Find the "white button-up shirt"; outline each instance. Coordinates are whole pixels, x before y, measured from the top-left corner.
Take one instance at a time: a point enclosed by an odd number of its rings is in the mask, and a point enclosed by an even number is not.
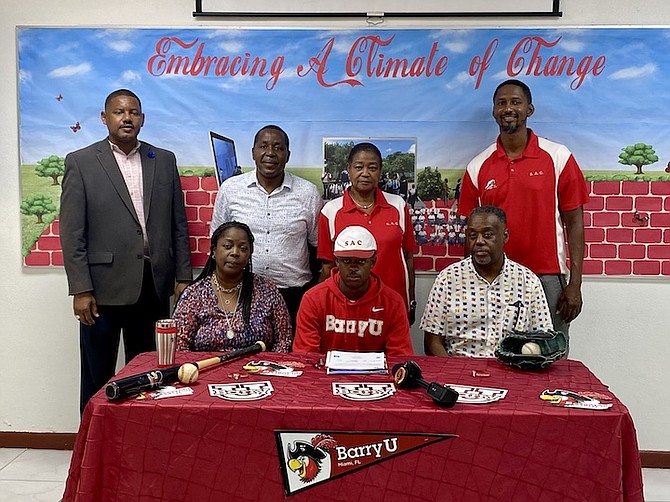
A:
[[[210,234],[222,224],[232,220],[244,223],[250,227],[255,239],[252,259],[254,272],[258,273],[273,280],[280,287],[302,287],[313,278],[309,268],[309,256],[307,244],[317,245],[317,223],[322,204],[321,195],[315,185],[301,178],[285,172],[283,183],[271,193],[267,193],[263,187],[258,184],[256,170],[227,179],[219,189],[215,204]]]

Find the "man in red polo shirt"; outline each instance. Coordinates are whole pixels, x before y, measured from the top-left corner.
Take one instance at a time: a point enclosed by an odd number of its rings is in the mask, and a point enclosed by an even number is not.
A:
[[[517,80],[507,80],[497,87],[493,96],[493,116],[499,126],[500,134],[497,140],[468,164],[462,185],[458,209],[459,214],[467,215],[475,206],[492,205],[502,208],[508,216],[509,240],[504,249],[509,258],[527,267],[540,277],[546,294],[555,329],[568,334],[568,324],[580,314],[582,306],[581,284],[584,249],[583,206],[588,200],[588,190],[582,172],[570,151],[564,146],[538,137],[527,125],[527,120],[534,112],[531,92],[527,85]],[[568,270],[566,251],[566,230],[570,262]]]

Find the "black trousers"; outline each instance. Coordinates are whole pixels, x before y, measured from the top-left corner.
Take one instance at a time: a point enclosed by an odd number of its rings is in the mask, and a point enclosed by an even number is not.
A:
[[[140,353],[155,350],[155,321],[169,316],[169,298],[161,299],[157,296],[151,272],[150,261],[145,261],[141,294],[137,302],[131,305],[117,306],[98,305],[99,316],[91,327],[80,323],[80,348],[81,370],[80,409],[81,414],[90,398],[107,383],[115,373],[121,331],[123,331],[125,358],[126,363]]]
[[[296,327],[296,319],[298,310],[304,293],[308,290],[311,285],[311,282],[301,287],[279,288],[279,291],[283,298],[287,306],[291,321],[293,335],[295,335]]]

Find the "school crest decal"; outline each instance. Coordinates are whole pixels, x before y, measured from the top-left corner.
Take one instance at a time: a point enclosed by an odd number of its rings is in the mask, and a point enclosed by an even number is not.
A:
[[[246,401],[257,400],[270,397],[274,389],[270,381],[261,381],[259,382],[250,382],[227,384],[208,384],[210,396],[235,401]]]
[[[285,494],[288,496],[319,484],[402,454],[408,453],[419,448],[458,436],[449,434],[419,434],[323,431],[301,431],[275,430],[279,460],[284,483]]]
[[[390,382],[377,383],[371,382],[357,382],[340,383],[332,382],[333,394],[349,400],[358,401],[363,401],[380,400],[392,396],[395,392],[395,385]]]
[[[508,391],[505,389],[492,388],[475,386],[467,386],[448,384],[449,386],[459,394],[458,403],[463,404],[489,404],[505,398]]]

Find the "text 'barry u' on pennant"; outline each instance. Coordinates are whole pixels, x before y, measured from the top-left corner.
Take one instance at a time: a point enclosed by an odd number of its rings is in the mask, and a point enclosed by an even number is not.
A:
[[[456,436],[451,434],[374,433],[369,432],[310,431],[276,430],[275,433],[285,492],[287,496],[371,465]]]

